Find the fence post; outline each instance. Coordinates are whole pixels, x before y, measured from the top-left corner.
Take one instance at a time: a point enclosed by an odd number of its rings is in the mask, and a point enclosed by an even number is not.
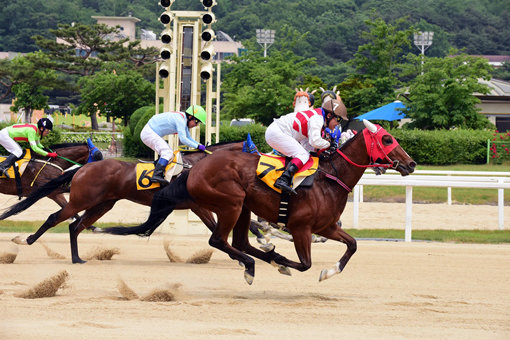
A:
[[[486,160],[487,158],[486,164],[489,164],[490,156],[490,139],[487,139],[487,155]]]
[[[499,229],[502,230],[504,229],[504,189],[500,188],[499,190],[498,188],[498,219]],[[502,184],[504,182],[503,179],[498,179],[498,183]]]
[[[356,228],[358,227],[359,207],[359,185],[357,185],[354,187],[353,194],[353,206],[354,210],[353,215],[353,227]]]
[[[405,228],[405,242],[411,242],[412,240],[412,228],[411,224],[412,218],[412,197],[413,187],[411,186],[406,186],[406,207]]]

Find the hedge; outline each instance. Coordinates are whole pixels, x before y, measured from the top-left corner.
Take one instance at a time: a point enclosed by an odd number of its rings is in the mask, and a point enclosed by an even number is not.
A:
[[[437,130],[431,131],[394,129],[389,131],[399,142],[406,151],[418,164],[435,165],[464,164],[482,164],[486,163],[487,151],[487,140],[493,137],[493,132],[484,130]]]

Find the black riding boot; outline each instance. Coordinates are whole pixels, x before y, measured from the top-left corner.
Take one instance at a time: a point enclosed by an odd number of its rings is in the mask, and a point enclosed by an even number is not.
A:
[[[165,180],[164,176],[165,166],[165,165],[158,163],[157,163],[154,170],[153,175],[151,178],[152,183],[153,182],[157,182],[163,184],[168,184],[169,182]]]
[[[292,179],[298,170],[298,166],[294,163],[290,163],[287,168],[279,178],[275,181],[274,186],[279,189],[281,189],[284,193],[288,193],[290,192],[294,194],[298,194],[297,193],[292,187]]]
[[[18,158],[13,154],[11,154],[1,163],[0,164],[0,174],[3,175],[4,175],[8,178],[10,178],[10,177],[7,172],[7,171],[15,162]]]

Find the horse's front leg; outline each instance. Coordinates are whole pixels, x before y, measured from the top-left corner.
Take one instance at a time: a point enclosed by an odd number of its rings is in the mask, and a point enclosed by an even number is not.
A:
[[[282,273],[281,269],[284,267],[289,267],[300,271],[304,271],[308,270],[311,266],[311,242],[312,238],[311,233],[307,230],[300,230],[292,233],[293,240],[296,252],[298,255],[300,261],[299,263],[288,259],[285,257],[273,251],[266,253],[265,252],[265,256],[270,256],[271,262],[272,264],[276,263],[279,267],[279,271]]]
[[[250,213],[242,210],[240,214],[238,209],[242,209],[241,207],[230,207],[230,209],[226,209],[217,215],[218,223],[209,240],[209,245],[218,249],[228,254],[230,258],[238,261],[244,265],[245,269],[244,276],[247,283],[252,285],[255,273],[255,261],[249,256],[245,254],[239,249],[234,246],[231,246],[228,242],[228,238],[229,234],[236,225],[244,226],[247,236],[250,219]]]
[[[245,223],[246,217],[242,218],[244,216],[250,216],[250,210],[244,209],[233,230],[232,241],[232,246],[237,249],[257,258],[273,265],[277,267],[279,272],[285,275],[291,275],[289,269],[285,266],[277,264],[275,260],[277,258],[281,258],[285,259],[284,257],[274,251],[274,244],[271,250],[266,252],[258,249],[252,246],[249,242],[248,231],[254,225],[251,220],[247,229]]]
[[[329,239],[336,240],[345,244],[346,244],[347,248],[341,259],[337,262],[333,268],[327,269],[323,269],[320,274],[319,281],[322,281],[342,272],[352,255],[356,252],[357,248],[357,243],[355,239],[347,233],[341,228],[341,223],[336,223],[325,229],[319,232],[318,234],[325,237]]]
[[[111,210],[117,201],[118,200],[112,200],[101,203],[86,210],[82,217],[69,225],[70,245],[71,249],[72,263],[85,263],[86,261],[82,260],[79,255],[78,246],[78,236],[82,231],[90,226],[100,218],[107,212]]]

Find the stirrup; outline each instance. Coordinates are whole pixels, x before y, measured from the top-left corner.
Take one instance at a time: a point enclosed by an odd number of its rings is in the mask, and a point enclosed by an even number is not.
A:
[[[155,176],[157,177],[152,177],[150,178],[151,182],[156,182],[162,184],[169,184],[169,182],[165,179],[163,177]]]
[[[6,168],[2,170],[0,170],[0,174],[3,176],[5,176],[5,177],[10,179],[10,177],[8,173],[9,167]]]
[[[297,196],[297,192],[291,187],[286,184],[287,183],[281,184],[277,184],[275,181],[274,187],[278,188],[278,189],[282,190],[282,193],[289,193],[296,194]]]

